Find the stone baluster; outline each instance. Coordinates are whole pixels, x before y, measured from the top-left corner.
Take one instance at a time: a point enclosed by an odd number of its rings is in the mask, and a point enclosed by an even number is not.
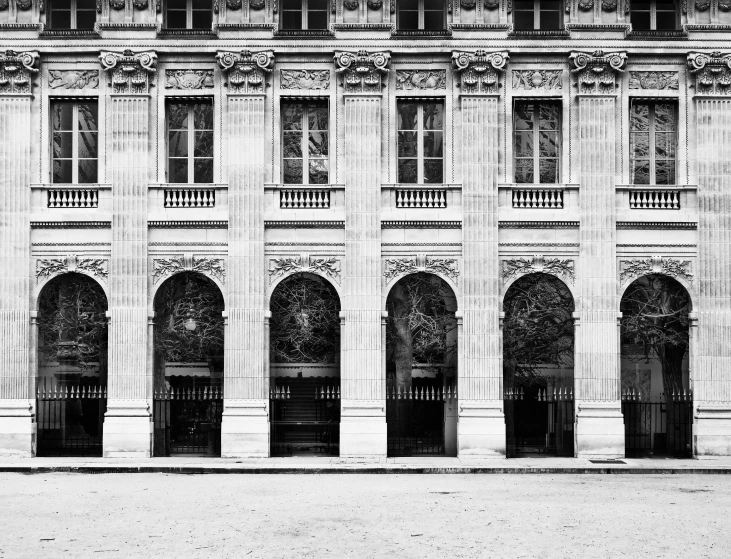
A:
[[[345,248],[347,265],[343,274],[343,298],[342,302],[343,330],[341,341],[341,382],[342,386],[340,456],[386,456],[385,373],[382,364],[381,343],[382,294],[380,201],[382,122],[382,84],[391,55],[383,52],[371,53],[361,51],[357,53],[339,52],[335,55],[336,70],[343,76],[345,158],[344,162],[346,195],[345,218]]]
[[[228,194],[229,216],[228,226],[229,244],[228,264],[229,292],[228,324],[225,341],[224,390],[224,404],[221,441],[222,457],[269,456],[269,432],[268,411],[269,373],[267,365],[265,315],[266,280],[264,254],[264,179],[265,109],[267,77],[274,65],[274,54],[270,51],[255,52],[243,51],[239,53],[221,52],[217,54],[218,63],[227,80],[227,109],[226,136],[228,144]]]
[[[150,90],[155,75],[156,53],[126,51],[122,53],[102,52],[99,56],[103,70],[109,75],[110,95],[107,141],[107,177],[112,186],[112,231],[110,274],[110,305],[108,399],[104,423],[103,454],[108,457],[122,456],[145,457],[150,455],[152,435],[147,368],[147,334],[148,320],[147,297],[147,193],[152,167],[150,132],[151,110]]]
[[[502,359],[499,315],[501,311],[498,248],[498,180],[500,133],[499,114],[501,77],[508,61],[508,52],[454,52],[452,56],[454,70],[459,79],[462,147],[463,245],[463,298],[464,304],[459,351],[458,387],[459,393],[458,451],[460,455],[486,455],[505,454],[506,438],[502,391]]]

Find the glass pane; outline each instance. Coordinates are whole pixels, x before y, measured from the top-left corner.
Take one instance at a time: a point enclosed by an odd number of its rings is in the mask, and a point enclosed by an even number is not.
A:
[[[168,149],[168,153],[170,157],[184,157],[188,155],[188,133],[185,131],[175,131],[169,132]]]
[[[533,159],[515,159],[515,183],[533,183],[534,181]]]
[[[437,103],[435,104],[425,104],[423,108],[423,128],[426,130],[443,130],[443,103]]]
[[[532,130],[533,128],[532,116],[534,108],[532,104],[520,103],[516,104],[515,113],[515,130]]]
[[[287,132],[283,134],[283,157],[288,158],[302,158],[302,136],[300,132]]]
[[[406,10],[418,10],[418,0],[398,0],[399,11]]]
[[[51,6],[53,10],[59,9],[57,10],[70,10],[71,8],[71,0],[53,0]]]
[[[308,10],[315,10],[326,11],[328,7],[328,0],[308,0],[307,5]]]
[[[303,184],[302,173],[302,160],[296,159],[288,159],[283,161],[283,180],[284,184]]]
[[[168,130],[187,129],[188,125],[187,119],[188,117],[188,105],[184,104],[168,104]]]
[[[659,104],[655,106],[655,129],[659,131],[670,131],[675,130],[675,114],[674,105],[668,104]]]
[[[87,184],[89,183],[97,183],[97,159],[80,159],[78,163],[78,182]]]
[[[206,9],[211,10],[212,8],[211,0],[192,0],[192,8],[195,10],[204,10]]]
[[[400,11],[398,19],[398,28],[404,30],[418,30],[418,12],[414,11]]]
[[[203,30],[210,30],[212,27],[212,11],[195,10],[192,14],[192,29]]]
[[[424,183],[432,184],[437,183],[443,183],[443,160],[439,159],[424,159]]]
[[[658,12],[656,15],[656,30],[675,30],[677,26],[675,13],[671,12]]]
[[[78,125],[80,130],[85,130],[96,131],[98,128],[97,122],[98,118],[98,105],[95,103],[82,103],[78,105]]]
[[[98,132],[83,132],[78,134],[78,158],[98,158],[97,149]]]
[[[59,30],[66,30],[71,28],[71,15],[70,11],[58,11],[54,10],[51,15],[51,24],[49,28]]]
[[[561,28],[562,19],[562,15],[560,12],[548,11],[541,11],[540,16],[540,30],[557,30]]]
[[[167,28],[172,29],[186,29],[186,13],[183,11],[167,11]]]
[[[310,130],[328,130],[328,111],[326,106],[313,105],[308,107],[308,126]]]
[[[556,12],[560,10],[560,6],[561,4],[560,0],[539,0],[540,9],[543,11],[551,11]]]
[[[194,141],[194,157],[213,157],[213,131],[204,131],[202,132],[195,132]]]
[[[515,132],[514,137],[514,157],[534,157],[534,147],[533,143],[534,133],[529,131],[525,131],[521,132]]]
[[[302,11],[283,11],[281,21],[282,29],[289,30],[298,30],[302,29]]]
[[[633,133],[630,135],[631,149],[632,153],[635,158],[642,158],[649,157],[650,153],[649,140],[649,133],[646,133]]]
[[[213,130],[213,106],[209,103],[204,104],[197,104],[193,106],[194,126],[196,130]]]
[[[514,22],[514,30],[534,30],[534,14],[532,10],[530,11],[516,11],[513,18]]]
[[[513,5],[514,10],[533,11],[534,7],[534,0],[514,0]]]
[[[53,160],[53,183],[72,183],[72,160]]]
[[[397,104],[398,116],[398,130],[415,130],[417,127],[417,110],[418,104],[416,103],[400,102]]]
[[[552,103],[548,104],[541,104],[538,106],[539,112],[539,128],[545,130],[558,130],[559,110],[559,106],[555,104]]]
[[[328,21],[328,13],[325,11],[309,11],[308,14],[308,20],[307,29],[314,30],[322,30],[327,29]]]
[[[168,179],[170,183],[188,183],[188,163],[187,159],[171,159],[169,161],[169,175]]]
[[[53,132],[53,158],[68,158],[72,157],[72,150],[73,132]]]
[[[424,30],[442,30],[445,28],[444,21],[444,13],[441,11],[424,11]]]
[[[649,106],[645,104],[633,104],[632,106],[630,118],[630,131],[649,131]]]
[[[399,183],[418,183],[417,170],[417,161],[414,159],[400,159],[398,162],[398,179]]]
[[[328,136],[327,132],[311,132],[309,135],[309,155],[315,157],[328,155]]]
[[[73,103],[52,103],[52,130],[73,130]]]
[[[301,0],[282,0],[281,6],[283,10],[300,10],[302,5]]]
[[[398,132],[398,157],[417,157],[417,132]]]
[[[213,159],[208,158],[200,159],[196,158],[194,161],[194,183],[213,183]]]
[[[444,11],[444,0],[424,0],[423,4],[425,10],[439,10]]]
[[[96,0],[76,0],[76,6],[77,10],[92,10],[92,11],[96,9]],[[56,0],[53,0],[54,5],[56,4]]]
[[[282,111],[282,122],[283,130],[302,130],[303,107],[302,104],[284,104]]]
[[[558,139],[558,132],[547,132],[543,131],[539,133],[539,156],[544,157],[558,157],[559,152]]]
[[[540,183],[558,183],[558,159],[539,159],[539,165]]]
[[[76,29],[81,30],[92,30],[96,21],[96,13],[93,11],[77,11],[76,16]]]
[[[633,184],[650,184],[650,180],[649,167],[650,163],[649,160],[633,160]]]
[[[328,161],[324,159],[309,160],[309,184],[328,184]]]
[[[675,184],[675,161],[656,161],[656,184],[661,185],[670,185]]]
[[[655,138],[655,153],[657,158],[674,159],[676,151],[675,140],[675,133],[656,133]]]
[[[637,12],[633,11],[631,14],[631,22],[633,30],[639,31],[651,29],[651,20],[649,12]]]
[[[182,10],[186,10],[187,0],[166,0],[166,4],[169,9]]]
[[[428,132],[424,134],[424,157],[443,157],[443,132]]]

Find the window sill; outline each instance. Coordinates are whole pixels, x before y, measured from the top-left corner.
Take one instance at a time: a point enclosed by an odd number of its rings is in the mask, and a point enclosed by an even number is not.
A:
[[[99,32],[94,29],[86,30],[56,30],[48,29],[50,30],[45,30],[39,33],[39,38],[60,38],[64,39],[69,38],[99,38],[100,36]]]
[[[166,29],[164,28],[159,31],[157,35],[162,38],[169,37],[177,37],[184,38],[188,37],[193,38],[205,37],[214,38],[217,36],[216,32],[210,29]]]
[[[228,183],[151,183],[147,186],[150,190],[163,189],[176,189],[183,190],[206,189],[224,190],[228,188]]]
[[[671,191],[685,190],[689,191],[693,191],[697,190],[697,185],[664,185],[644,184],[646,185],[638,184],[623,184],[619,185],[616,185],[616,190],[621,191],[628,190],[626,191],[639,190],[654,190],[658,191],[662,190]]]
[[[512,38],[523,39],[568,39],[570,36],[570,31],[563,29],[565,30],[512,30],[508,32],[508,36]]]
[[[429,30],[408,30],[394,29],[391,36],[395,39],[406,38],[439,38],[448,37],[452,35],[451,29]]]
[[[334,37],[334,32],[328,29],[308,30],[289,30],[275,29],[273,33],[273,37],[296,37],[300,38],[315,37]]]
[[[284,189],[289,190],[289,189],[300,190],[344,190],[345,186],[344,184],[333,184],[329,183],[325,184],[295,184],[273,183],[264,183],[264,190],[280,190]]]
[[[631,30],[627,35],[626,39],[643,40],[668,39],[687,39],[689,34],[684,30]]]
[[[32,190],[45,189],[71,190],[86,189],[97,189],[104,190],[113,188],[111,184],[99,183],[34,183],[29,185]]]
[[[383,183],[381,186],[382,190],[394,189],[397,190],[412,190],[417,189],[424,190],[435,189],[443,190],[447,189],[449,190],[462,189],[462,183],[429,183],[425,184],[409,183]]]

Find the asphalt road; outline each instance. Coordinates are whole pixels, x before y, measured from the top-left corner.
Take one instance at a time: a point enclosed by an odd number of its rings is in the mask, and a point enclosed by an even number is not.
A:
[[[40,475],[0,474],[0,558],[43,558],[230,557],[234,558],[307,557],[689,557],[731,557],[731,475],[687,475],[666,476],[622,475],[271,475],[66,474],[57,473]]]

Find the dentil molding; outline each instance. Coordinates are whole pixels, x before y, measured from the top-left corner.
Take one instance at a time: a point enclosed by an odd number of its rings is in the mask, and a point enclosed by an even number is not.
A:
[[[692,264],[691,260],[681,260],[673,258],[663,258],[659,256],[654,256],[650,258],[640,259],[626,259],[620,260],[618,269],[620,281],[633,280],[641,276],[651,274],[660,274],[675,278],[683,279],[691,283],[693,279]]]
[[[226,263],[224,258],[197,257],[189,253],[180,256],[176,256],[169,258],[153,259],[153,282],[157,282],[174,274],[185,271],[197,272],[214,277],[225,284],[226,276]]]
[[[502,260],[502,265],[501,276],[503,283],[507,283],[512,278],[533,273],[546,273],[566,280],[573,285],[575,281],[575,261],[571,259],[548,258],[543,255],[536,255],[531,258],[519,258]]]
[[[263,94],[266,83],[266,76],[272,72],[275,60],[273,51],[264,51],[254,52],[243,50],[239,53],[219,51],[216,56],[220,69],[227,77],[227,83],[230,94]]]
[[[395,258],[388,258],[383,260],[383,283],[387,284],[395,278],[401,276],[421,272],[431,273],[444,276],[456,283],[459,278],[459,263],[457,258],[443,258],[435,257],[423,254],[419,254],[414,256]]]
[[[80,271],[96,277],[105,282],[108,275],[108,259],[102,258],[81,258],[75,254],[69,254],[62,258],[52,258],[46,259],[40,258],[36,260],[36,269],[35,274],[37,283],[63,273]]]
[[[296,273],[302,273],[306,272],[315,273],[325,276],[333,280],[336,284],[340,285],[341,281],[342,265],[342,261],[339,257],[329,256],[315,257],[308,254],[302,254],[295,256],[289,256],[273,257],[269,258],[269,284],[272,285],[279,277]]]

